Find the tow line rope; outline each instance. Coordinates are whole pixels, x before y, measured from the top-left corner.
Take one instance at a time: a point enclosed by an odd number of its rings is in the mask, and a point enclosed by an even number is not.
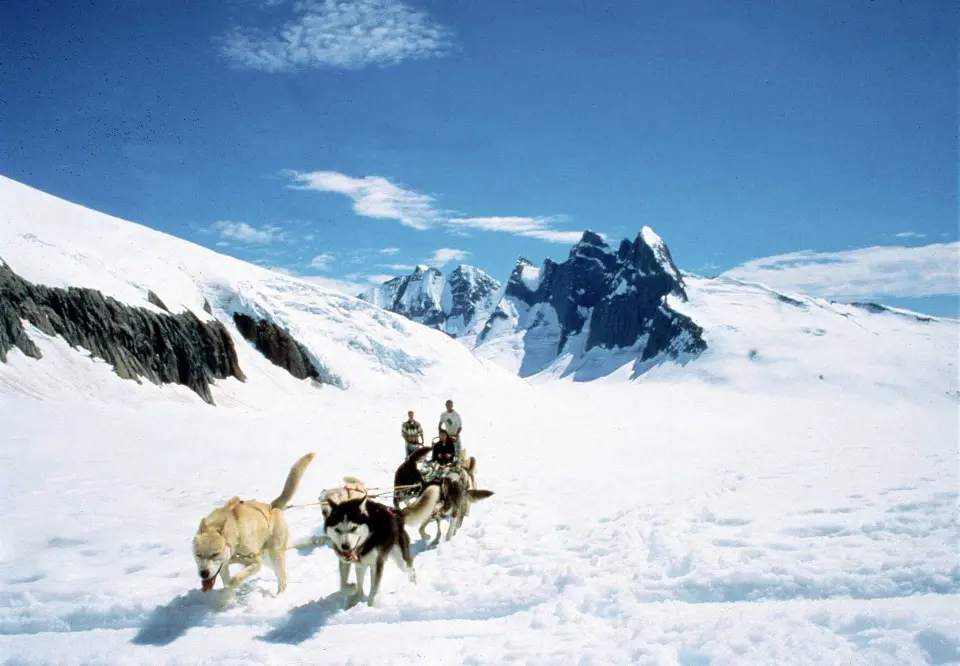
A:
[[[288,547],[284,550],[292,550],[315,546],[323,545],[328,539],[325,537],[318,537]],[[383,491],[373,494],[368,494],[367,497],[375,498],[393,494],[399,491],[421,487],[420,483],[406,485],[397,486],[392,490]],[[302,508],[322,505],[326,505],[327,501],[318,501],[316,502],[293,505],[288,505],[286,509]]]
[[[284,550],[292,550],[304,548],[312,546],[318,546],[322,545],[327,541],[326,537],[319,537],[288,547]]]
[[[377,498],[389,495],[393,495],[398,491],[421,487],[419,482],[415,484],[412,484],[397,486],[390,490],[387,490],[376,493],[368,493],[366,497],[373,498]],[[285,510],[316,506],[327,505],[328,501],[323,500],[309,503],[288,505]],[[377,488],[372,489],[377,491]]]

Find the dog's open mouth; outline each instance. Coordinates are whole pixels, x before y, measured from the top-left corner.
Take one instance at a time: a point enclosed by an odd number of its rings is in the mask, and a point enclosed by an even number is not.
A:
[[[207,592],[212,590],[215,584],[215,582],[221,571],[224,565],[223,566],[222,562],[220,566],[215,573],[208,578],[201,578],[201,588],[203,592]]]
[[[339,555],[345,559],[352,562],[358,562],[359,559],[355,550],[349,549],[345,549],[338,546],[336,549]]]

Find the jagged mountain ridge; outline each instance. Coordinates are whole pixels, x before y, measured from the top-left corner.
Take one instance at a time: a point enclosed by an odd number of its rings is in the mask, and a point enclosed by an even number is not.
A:
[[[672,309],[665,299],[671,295],[683,301],[687,300],[683,280],[664,241],[650,228],[645,226],[633,241],[623,239],[615,251],[596,232],[586,231],[562,263],[547,259],[540,268],[521,256],[502,290],[496,280],[473,266],[461,265],[446,278],[438,269],[419,266],[409,275],[397,277],[358,296],[362,299],[423,324],[444,331],[476,350],[502,337],[521,335],[524,339],[514,346],[522,357],[519,373],[523,376],[538,373],[568,351],[578,356],[595,348],[606,350],[632,350],[642,362],[663,354],[672,359],[684,353],[697,354],[706,348],[701,329],[691,318]],[[569,350],[571,338],[578,338]]]
[[[526,376],[542,371],[563,355],[573,356],[572,370],[578,360],[593,349],[635,354],[639,361],[648,361],[657,357],[676,358],[682,354],[698,354],[706,349],[702,328],[688,316],[674,310],[667,301],[670,296],[682,302],[687,299],[684,283],[666,245],[650,227],[644,227],[633,242],[623,239],[615,251],[595,232],[586,231],[563,263],[547,259],[539,269],[526,258],[520,257],[504,289],[504,294],[478,338],[477,348],[513,337],[512,346],[520,356],[519,373]]]
[[[480,332],[500,296],[501,284],[487,273],[475,267],[464,264],[459,266],[447,276],[437,269],[419,264],[411,274],[395,278],[361,293],[358,298],[427,326],[443,331],[449,335],[472,343]]]

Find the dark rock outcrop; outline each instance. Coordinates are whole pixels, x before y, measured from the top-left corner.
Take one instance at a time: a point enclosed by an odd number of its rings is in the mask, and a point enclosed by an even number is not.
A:
[[[885,307],[876,303],[870,302],[852,302],[850,305],[864,310],[871,313],[876,314],[882,313],[888,311]]]
[[[19,349],[26,355],[35,359],[41,358],[41,353],[23,328],[19,312],[4,296],[0,290],[0,362],[6,363],[8,351],[15,347]],[[5,269],[0,265],[0,276]]]
[[[170,312],[169,308],[166,306],[156,293],[151,290],[148,290],[147,298],[148,302],[161,309],[167,312]]]
[[[936,320],[934,318],[910,313],[896,311],[886,306],[872,302],[851,302],[849,305],[873,314],[878,314],[887,313],[914,319],[925,324]]]
[[[778,293],[776,297],[778,301],[779,301],[792,306],[803,309],[806,308],[806,304],[796,299],[790,297],[783,294]]]
[[[313,362],[307,349],[284,330],[275,324],[262,319],[255,319],[243,313],[235,313],[233,319],[242,336],[275,365],[286,370],[297,379],[311,379],[323,382],[323,375]]]
[[[520,256],[508,280],[504,290],[504,295],[512,297],[528,305],[532,305],[536,300],[535,287],[539,284],[539,269],[527,258]],[[538,276],[536,280],[526,277],[527,273],[531,273]],[[533,283],[534,288],[530,288]]]
[[[53,288],[32,284],[21,277],[0,261],[0,360],[6,361],[6,353],[15,346],[28,356],[39,359],[42,355],[23,329],[22,320],[26,320],[46,334],[60,336],[73,347],[81,347],[110,364],[119,377],[139,382],[141,377],[157,384],[175,383],[187,386],[208,403],[215,404],[209,387],[214,380],[230,377],[244,380],[229,331],[219,322],[203,322],[191,312],[176,314],[158,314],[142,308],[124,304],[93,289],[81,288]]]

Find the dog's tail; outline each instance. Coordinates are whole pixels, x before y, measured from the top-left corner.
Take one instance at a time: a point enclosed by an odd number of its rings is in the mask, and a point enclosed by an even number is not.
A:
[[[468,499],[471,503],[485,499],[493,495],[495,492],[488,490],[474,490],[472,489],[467,491],[467,495]]]
[[[436,485],[429,485],[423,492],[417,500],[411,505],[401,510],[401,512],[406,522],[413,524],[422,524],[434,511],[438,505],[440,500],[440,488]]]
[[[314,459],[315,453],[311,452],[298,460],[291,468],[282,491],[280,495],[270,503],[272,508],[285,509],[293,497],[298,487],[304,473],[307,467]]]

